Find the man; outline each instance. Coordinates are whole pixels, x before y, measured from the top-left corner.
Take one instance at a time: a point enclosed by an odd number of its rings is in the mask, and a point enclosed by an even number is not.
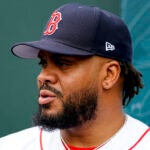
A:
[[[35,117],[34,121],[36,126],[7,136],[0,139],[0,149],[3,150],[9,149],[22,150],[95,150],[146,150],[150,149],[150,130],[148,126],[124,113],[122,107],[127,105],[134,96],[143,86],[141,79],[141,75],[132,65],[132,45],[129,31],[123,21],[116,16],[109,12],[96,7],[92,7],[75,3],[62,6],[53,12],[47,24],[39,41],[19,43],[12,47],[13,54],[19,57],[28,58],[40,58],[41,71],[37,78],[37,83],[39,90],[39,111]]]

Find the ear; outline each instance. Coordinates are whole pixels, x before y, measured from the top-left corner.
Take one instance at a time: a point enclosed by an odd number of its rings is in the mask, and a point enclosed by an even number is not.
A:
[[[115,61],[114,60],[107,62],[105,65],[105,77],[103,79],[102,85],[105,90],[107,90],[113,87],[117,82],[119,78],[121,70],[120,66],[118,61]]]

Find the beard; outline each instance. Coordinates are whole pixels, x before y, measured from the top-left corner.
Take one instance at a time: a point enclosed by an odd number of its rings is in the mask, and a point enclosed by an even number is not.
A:
[[[51,105],[49,104],[43,105],[39,105],[39,110],[36,114],[33,121],[34,121],[34,125],[42,126],[43,128],[47,130],[62,129],[66,129],[74,127],[80,126],[86,122],[90,120],[95,119],[96,115],[97,105],[97,91],[95,87],[94,86],[90,86],[92,87],[81,89],[69,95],[65,98],[65,100],[61,98],[62,104],[62,109],[61,111],[56,113],[57,114],[47,114],[42,113],[42,109],[50,109]],[[60,93],[55,91],[57,91],[56,89],[51,92]],[[46,89],[53,89],[50,87]]]

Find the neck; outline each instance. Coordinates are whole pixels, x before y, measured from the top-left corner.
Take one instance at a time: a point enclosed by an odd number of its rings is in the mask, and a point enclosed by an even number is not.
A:
[[[120,128],[124,125],[125,119],[125,115],[122,113],[119,114],[121,115],[116,115],[112,116],[110,111],[107,115],[105,112],[105,117],[100,117],[94,120],[89,121],[84,124],[84,125],[73,128],[68,129],[64,130],[61,130],[61,135],[63,139],[67,144],[77,147],[96,147],[102,144],[103,144],[114,136]],[[114,114],[114,113],[115,112],[111,113]]]

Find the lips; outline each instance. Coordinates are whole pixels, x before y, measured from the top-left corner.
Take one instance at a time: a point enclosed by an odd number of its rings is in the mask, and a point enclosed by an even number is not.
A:
[[[42,90],[40,90],[39,97],[38,102],[39,100],[39,104],[44,105],[42,104],[47,104],[55,100],[56,99],[56,95],[52,92],[44,89]]]

